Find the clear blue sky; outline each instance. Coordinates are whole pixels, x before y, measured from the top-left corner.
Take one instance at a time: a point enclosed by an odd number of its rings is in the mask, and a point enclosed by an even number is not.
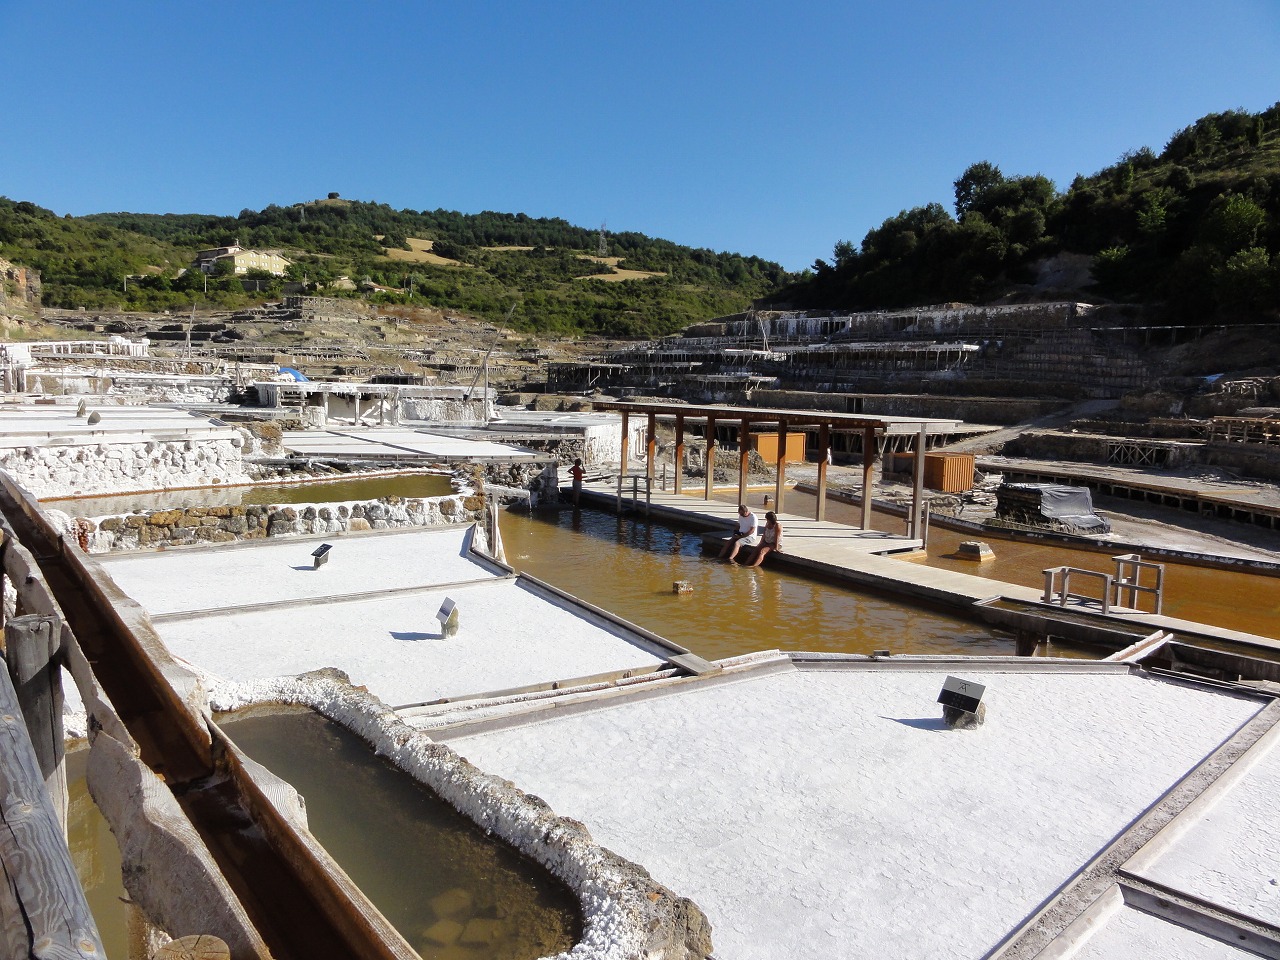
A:
[[[971,162],[989,159],[1009,174],[1044,173],[1064,189],[1076,173],[1092,173],[1139,146],[1161,149],[1171,134],[1207,113],[1240,107],[1256,112],[1280,100],[1280,4],[1275,0],[1077,0],[1068,4],[1007,0],[736,2],[427,2],[81,2],[0,0],[4,118],[0,138],[0,194],[76,215],[102,211],[234,213],[320,197],[331,191],[400,208],[518,212],[664,237],[680,243],[758,255],[800,270],[904,208],[935,201],[951,207],[953,181]]]

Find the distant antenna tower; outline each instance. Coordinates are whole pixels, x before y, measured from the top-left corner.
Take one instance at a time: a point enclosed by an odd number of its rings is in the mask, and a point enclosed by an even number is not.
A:
[[[608,257],[609,253],[608,243],[606,237],[606,231],[607,223],[602,223],[598,236],[597,251],[597,256],[603,258]]]

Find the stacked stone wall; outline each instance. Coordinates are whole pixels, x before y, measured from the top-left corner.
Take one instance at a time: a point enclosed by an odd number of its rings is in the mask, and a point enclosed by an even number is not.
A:
[[[17,447],[0,450],[0,467],[37,498],[100,495],[131,491],[252,483],[244,456],[255,453],[259,442],[247,431],[239,431],[236,436],[166,441],[149,440],[132,443],[111,442]]]
[[[262,505],[195,507],[98,518],[72,518],[56,510],[46,511],[55,524],[77,541],[83,550],[94,553],[271,538],[414,527],[432,527],[475,522],[483,517],[484,497],[459,495],[430,498],[388,497],[373,501],[285,506]]]

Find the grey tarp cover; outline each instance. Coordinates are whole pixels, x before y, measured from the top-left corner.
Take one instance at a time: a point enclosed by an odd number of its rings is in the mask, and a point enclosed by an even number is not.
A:
[[[1096,514],[1092,506],[1090,492],[1088,488],[1055,484],[1031,484],[1008,484],[1017,490],[1040,491],[1040,510],[1044,517],[1088,532],[1107,533],[1111,530],[1109,522]]]

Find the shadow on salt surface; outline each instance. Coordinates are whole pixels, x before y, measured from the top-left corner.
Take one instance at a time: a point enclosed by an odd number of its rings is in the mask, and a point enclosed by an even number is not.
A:
[[[896,723],[922,730],[937,731],[945,731],[948,729],[944,720],[938,717],[926,718],[918,718],[910,719],[887,717],[882,716],[881,719],[890,720]]]
[[[413,642],[429,640],[441,640],[445,639],[443,633],[433,633],[397,631],[388,631],[393,639],[402,641]]]

